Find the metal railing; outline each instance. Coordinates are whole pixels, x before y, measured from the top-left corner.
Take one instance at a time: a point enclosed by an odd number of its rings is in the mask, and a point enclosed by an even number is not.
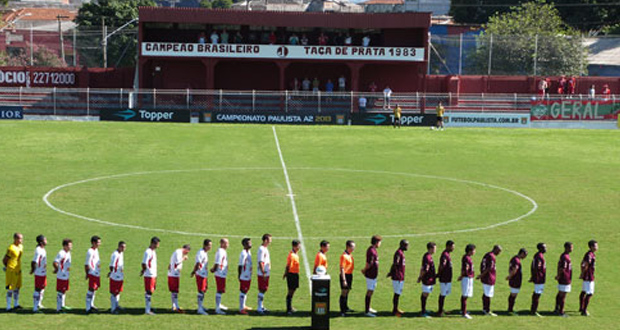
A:
[[[187,110],[195,116],[204,111],[231,112],[271,112],[294,113],[305,112],[326,113],[389,112],[398,104],[405,113],[434,113],[437,105],[441,101],[447,111],[458,112],[488,112],[529,113],[533,101],[540,100],[540,96],[529,94],[465,94],[443,93],[394,93],[388,98],[382,93],[331,92],[270,91],[189,90],[125,89],[78,89],[32,88],[16,87],[18,88],[0,88],[0,105],[10,105],[23,106],[25,115],[82,116],[97,116],[102,109]],[[620,103],[618,95],[596,96],[594,100],[615,104]],[[564,95],[547,95],[544,99],[550,101],[560,101],[570,99]],[[571,100],[592,100],[586,95],[579,94],[570,96]]]

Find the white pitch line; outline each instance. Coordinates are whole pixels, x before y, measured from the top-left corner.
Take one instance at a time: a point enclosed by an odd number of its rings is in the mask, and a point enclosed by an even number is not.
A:
[[[309,284],[309,289],[311,292],[311,275],[309,263],[305,246],[301,228],[298,214],[295,201],[295,196],[293,192],[288,173],[279,142],[275,126],[272,126],[273,133],[277,149],[282,167],[286,182],[288,190],[288,195],[287,195],[290,199],[296,227],[298,235],[298,240],[300,241],[302,256],[304,261],[304,265]]]

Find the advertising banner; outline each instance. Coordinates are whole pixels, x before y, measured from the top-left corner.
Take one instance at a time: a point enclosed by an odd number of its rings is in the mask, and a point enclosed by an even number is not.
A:
[[[0,71],[0,87],[72,87],[77,85],[77,73],[72,71],[43,71],[38,69],[30,68],[21,69],[2,68]]]
[[[200,121],[206,123],[246,123],[269,124],[283,124],[306,125],[344,125],[346,122],[346,114],[319,114],[315,112],[306,112],[286,113],[270,111],[258,111],[256,112],[206,112],[202,113]]]
[[[141,56],[178,57],[221,58],[237,58],[284,59],[329,60],[355,60],[378,61],[394,61],[417,62],[424,61],[424,48],[406,47],[373,47],[351,46],[320,46],[274,45],[234,44],[211,44],[189,43],[143,42],[141,46]]]
[[[351,115],[351,121],[353,125],[392,125],[394,118],[394,114],[378,113],[359,113]],[[436,126],[437,118],[435,114],[403,114],[401,117],[401,126]]]
[[[459,113],[451,112],[444,115],[444,124],[449,127],[502,127],[525,128],[529,127],[530,123],[530,114],[515,114],[493,113]]]
[[[19,120],[23,119],[23,107],[13,106],[0,106],[0,120]]]
[[[602,100],[590,99],[586,100],[570,99],[565,99],[561,100],[533,100],[531,103],[531,120],[608,120],[617,119],[620,111],[620,103],[615,103],[611,100]]]
[[[185,110],[148,110],[126,109],[123,110],[119,109],[102,109],[100,112],[100,120],[105,121],[117,121],[152,122],[190,122],[191,117],[189,111]]]

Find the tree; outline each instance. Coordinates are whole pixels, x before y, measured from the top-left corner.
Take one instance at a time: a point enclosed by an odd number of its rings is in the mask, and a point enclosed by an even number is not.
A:
[[[138,6],[157,6],[153,0],[99,0],[84,4],[79,10],[75,20],[78,30],[81,64],[97,67],[103,65],[102,36],[102,25],[105,24],[108,28],[108,33],[134,19],[138,17]],[[118,62],[118,66],[135,66],[135,55],[137,51],[137,22],[133,22],[119,33],[111,37],[107,41],[108,66],[115,66]]]
[[[452,0],[449,14],[453,16],[454,22],[472,24],[483,24],[487,23],[490,17],[497,14],[508,12],[510,9],[510,5],[521,4],[525,0]]]
[[[201,0],[200,3],[200,7],[210,9],[212,8],[212,1],[210,0]]]
[[[617,0],[556,0],[555,3],[560,15],[566,24],[582,31],[591,31],[598,32],[608,26],[620,23],[620,7]]]
[[[223,9],[227,9],[231,7],[234,1],[230,0],[201,0],[200,2],[200,6],[204,8]]]
[[[491,52],[491,73],[496,74],[516,75],[520,74],[547,75],[580,75],[586,71],[587,61],[587,48],[582,45],[581,38],[575,30],[566,26],[560,17],[557,9],[543,0],[536,0],[517,7],[512,7],[510,12],[502,14],[497,14],[491,17],[488,24],[484,25],[484,32],[479,35],[477,39],[478,46],[472,55],[475,68],[481,72],[488,72],[489,55]]]
[[[63,61],[57,53],[44,46],[39,46],[33,54],[33,61],[34,61],[33,65],[43,67],[66,67],[67,65],[65,61]]]

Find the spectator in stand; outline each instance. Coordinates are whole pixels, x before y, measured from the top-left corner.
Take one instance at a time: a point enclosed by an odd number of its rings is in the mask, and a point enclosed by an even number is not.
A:
[[[276,44],[277,40],[277,39],[276,35],[274,31],[271,31],[268,38],[269,44],[273,45]]]
[[[359,111],[360,113],[364,113],[366,112],[367,100],[365,96],[361,95],[358,101],[359,107]]]
[[[351,46],[352,44],[352,38],[348,32],[344,40],[344,45],[347,46]]]
[[[300,41],[302,46],[307,46],[309,41],[306,35],[304,34],[302,34],[302,37]]]
[[[229,34],[228,34],[226,29],[224,29],[220,36],[222,45],[223,44],[228,44],[229,42]]]
[[[371,39],[370,38],[368,35],[365,35],[362,40],[362,46],[365,47],[369,47]]]
[[[377,93],[377,86],[374,81],[370,83],[369,88],[369,92],[375,93],[376,91]]]
[[[330,92],[329,93],[333,92],[334,88],[334,85],[332,81],[330,80],[332,79],[328,79],[328,80],[325,87],[326,92]]]
[[[294,91],[299,91],[300,84],[299,80],[295,77],[291,83],[291,89]]]
[[[558,94],[562,95],[563,94],[565,93],[566,89],[566,80],[565,76],[561,76],[558,82]]]
[[[214,30],[211,35],[210,38],[212,44],[218,44],[219,40],[219,35],[218,37],[217,31]]]
[[[248,36],[248,43],[251,44],[257,44],[259,41],[258,36],[256,32],[250,32]]]
[[[547,83],[545,78],[541,78],[539,81],[538,86],[538,93],[539,97],[544,98],[545,96],[545,92],[547,89]]]
[[[315,77],[312,83],[313,91],[314,92],[318,92],[320,87],[320,82],[318,78],[319,77]]]
[[[341,92],[345,92],[346,90],[346,77],[345,79],[344,75],[341,75],[338,80],[339,91]]]
[[[547,77],[546,79],[545,77],[546,84],[547,82],[547,87],[545,91],[545,95],[549,96],[550,95],[551,79]]]
[[[384,100],[383,105],[383,109],[386,110],[390,108],[391,107],[390,103],[391,99],[392,91],[389,86],[386,86],[386,87],[383,91]]]
[[[340,46],[344,45],[344,38],[342,32],[337,33],[339,34],[334,39],[334,45]]]
[[[595,86],[596,85],[592,84],[589,90],[588,97],[590,99],[594,99],[596,96],[596,91]]]
[[[244,40],[243,36],[240,31],[237,31],[235,35],[234,42],[234,43],[239,44],[243,44]]]
[[[299,45],[300,41],[298,37],[294,32],[289,38],[289,44],[292,45]]]
[[[305,92],[309,92],[310,90],[311,83],[307,76],[306,76],[302,82],[302,90]]]
[[[322,32],[321,32],[318,38],[318,45],[324,46],[328,44],[329,38],[329,37]]]
[[[266,31],[261,34],[261,44],[270,44],[270,37],[271,33],[267,31]]]
[[[610,99],[611,91],[608,85],[606,83],[603,87],[602,93],[604,100],[608,100]]]
[[[575,94],[576,84],[576,78],[573,76],[571,76],[567,84],[568,86],[567,91],[569,95],[569,98],[573,98],[571,97]]]
[[[205,44],[206,42],[206,34],[203,32],[201,32],[198,39],[198,43],[201,44]]]

